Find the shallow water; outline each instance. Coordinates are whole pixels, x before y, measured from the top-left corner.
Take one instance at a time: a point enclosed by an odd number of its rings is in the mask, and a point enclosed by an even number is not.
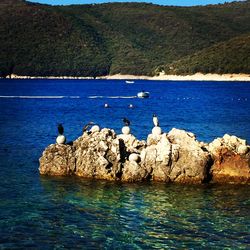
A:
[[[38,172],[39,158],[44,148],[55,141],[57,123],[63,123],[68,140],[73,140],[80,136],[83,125],[91,119],[104,127],[112,127],[118,134],[122,126],[121,117],[127,117],[131,120],[133,133],[140,139],[145,139],[152,128],[152,114],[157,113],[164,131],[169,131],[172,127],[183,128],[197,134],[199,140],[209,141],[228,132],[250,140],[250,83],[200,82],[161,82],[137,81],[133,84],[126,84],[122,81],[41,80],[0,80],[0,200],[0,249],[127,249],[248,249],[250,245],[249,231],[250,223],[249,213],[250,203],[249,186],[214,185],[204,186],[188,186],[145,183],[141,184],[127,184],[99,181],[84,180],[79,178],[62,178],[40,177]],[[133,97],[143,89],[151,93],[150,99],[138,99]],[[107,109],[103,108],[106,102],[111,106]],[[127,109],[130,103],[134,105],[134,109]]]

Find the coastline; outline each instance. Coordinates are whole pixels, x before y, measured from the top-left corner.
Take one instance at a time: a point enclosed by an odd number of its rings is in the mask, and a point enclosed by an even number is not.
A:
[[[150,76],[144,76],[124,75],[120,75],[120,74],[108,76],[100,77],[97,79],[115,79],[124,80],[128,79],[141,80],[149,80],[170,81],[250,81],[250,74],[214,74],[208,73],[210,74],[195,73],[197,74],[181,76],[183,75],[166,75],[162,74],[158,76],[148,77]]]
[[[171,81],[243,81],[250,82],[250,74],[213,74],[211,73],[207,74],[197,73],[195,74],[182,76],[184,75],[167,75],[161,74],[158,76],[149,77],[151,76],[124,75],[118,74],[114,75],[100,76],[95,78],[93,77],[84,77],[62,76],[22,76],[13,74],[9,76],[5,77],[8,79],[78,79],[82,80],[91,79],[95,79],[118,80],[148,80]]]

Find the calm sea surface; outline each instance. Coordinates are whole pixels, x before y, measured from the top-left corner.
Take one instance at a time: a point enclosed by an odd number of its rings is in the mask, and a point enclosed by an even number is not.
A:
[[[54,142],[57,135],[57,123],[63,123],[68,141],[73,140],[80,136],[84,124],[92,120],[102,127],[109,127],[120,133],[122,125],[121,119],[126,116],[131,122],[132,133],[140,139],[145,139],[152,128],[152,114],[158,114],[162,129],[167,132],[173,127],[187,130],[196,133],[198,140],[208,142],[227,133],[250,140],[250,83],[232,82],[171,82],[137,81],[133,84],[125,84],[126,81],[96,80],[0,80],[0,249],[212,249],[250,249],[250,201],[249,186],[220,185],[198,186],[187,186],[157,183],[127,184],[99,181],[91,181],[78,178],[62,178],[40,177],[38,171],[38,160],[46,146]],[[140,90],[150,91],[150,99],[134,98]],[[110,108],[104,109],[105,102],[109,104]],[[128,108],[129,103],[133,105],[133,109]]]

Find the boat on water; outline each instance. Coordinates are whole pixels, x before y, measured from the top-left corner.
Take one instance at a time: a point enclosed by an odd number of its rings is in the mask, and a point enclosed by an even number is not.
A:
[[[148,98],[150,93],[145,91],[140,91],[142,92],[138,92],[137,95],[138,98]]]
[[[128,84],[133,84],[135,82],[131,80],[129,80],[124,81]]]

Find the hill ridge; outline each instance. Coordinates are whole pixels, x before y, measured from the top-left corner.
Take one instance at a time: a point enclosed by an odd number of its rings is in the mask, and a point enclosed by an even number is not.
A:
[[[113,3],[90,5],[53,6],[33,3],[20,0],[3,0],[0,4],[0,29],[1,33],[0,40],[1,49],[0,56],[0,77],[12,74],[32,76],[98,76],[114,74],[155,75],[166,66],[177,62],[198,53],[218,44],[236,38],[240,45],[240,38],[249,45],[249,40],[243,35],[250,33],[250,1],[237,2],[215,5],[188,7],[163,6],[143,3]],[[226,71],[220,73],[238,73],[238,62],[230,66],[230,72]],[[242,73],[249,73],[249,65],[242,65]],[[214,69],[210,73],[218,73]],[[187,65],[186,73],[190,72]],[[235,53],[233,49],[227,52]]]

